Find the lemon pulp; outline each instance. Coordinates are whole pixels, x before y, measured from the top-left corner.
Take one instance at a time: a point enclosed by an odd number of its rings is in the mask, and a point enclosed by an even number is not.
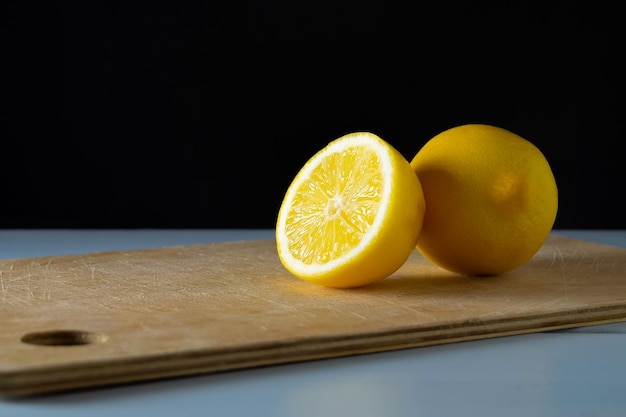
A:
[[[364,285],[384,278],[397,270],[406,260],[415,247],[421,226],[424,210],[423,193],[417,177],[404,157],[388,143],[370,132],[356,132],[334,140],[307,161],[288,188],[278,214],[276,233],[278,253],[283,265],[296,276],[322,285],[336,287],[351,287]]]

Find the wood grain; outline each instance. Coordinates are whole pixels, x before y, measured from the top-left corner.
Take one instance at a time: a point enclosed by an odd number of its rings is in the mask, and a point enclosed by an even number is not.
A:
[[[248,241],[0,261],[0,393],[8,397],[250,367],[407,348],[626,320],[626,249],[552,235],[531,262],[510,273],[492,277],[473,278],[449,273],[425,261],[416,250],[402,269],[384,281],[362,288],[345,290],[325,288],[292,277],[278,261],[274,240]]]

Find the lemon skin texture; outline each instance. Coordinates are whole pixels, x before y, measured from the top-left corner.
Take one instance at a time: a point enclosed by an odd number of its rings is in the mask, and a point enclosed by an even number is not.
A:
[[[545,242],[554,224],[558,208],[558,194],[556,181],[548,161],[539,149],[529,141],[503,128],[481,124],[468,124],[446,130],[433,137],[417,153],[410,163],[422,184],[426,206],[423,224],[417,245],[419,252],[433,263],[450,271],[466,275],[496,275],[515,269],[530,260]]]

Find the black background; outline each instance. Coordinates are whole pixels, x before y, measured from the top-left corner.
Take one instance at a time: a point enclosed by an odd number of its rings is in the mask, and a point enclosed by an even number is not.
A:
[[[409,160],[429,138],[447,128],[466,123],[487,123],[506,128],[534,142],[550,161],[561,193],[556,228],[626,228],[624,209],[624,65],[623,18],[617,2],[542,1],[473,1],[405,2],[190,1],[37,3],[3,2],[2,158],[0,228],[58,227],[272,228],[283,194],[296,172],[311,155],[330,141],[350,131],[369,130],[389,141]]]

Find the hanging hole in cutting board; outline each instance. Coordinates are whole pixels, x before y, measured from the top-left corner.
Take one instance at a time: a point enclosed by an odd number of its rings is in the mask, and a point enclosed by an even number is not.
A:
[[[42,346],[71,346],[86,345],[105,342],[107,339],[106,335],[91,332],[76,330],[53,330],[51,331],[46,331],[27,333],[20,339],[24,343]]]

